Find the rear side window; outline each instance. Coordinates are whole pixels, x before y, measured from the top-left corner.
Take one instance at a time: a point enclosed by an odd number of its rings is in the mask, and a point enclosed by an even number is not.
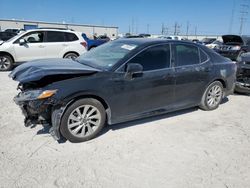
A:
[[[47,38],[46,42],[62,42],[66,41],[64,39],[64,32],[51,31],[47,31]]]
[[[204,51],[200,49],[199,52],[200,50],[200,57],[201,63],[206,62],[208,60],[208,56]]]
[[[198,47],[192,45],[184,44],[176,44],[175,46],[174,44],[175,59],[176,65],[179,66],[193,65],[201,63],[200,62],[199,51]]]
[[[168,45],[160,45],[158,46],[150,47],[136,56],[131,60],[130,59],[129,63],[137,63],[142,65],[143,67],[143,71],[157,70],[158,69],[169,68],[170,66],[170,46]]]
[[[65,33],[65,38],[67,42],[76,41],[78,40],[78,37],[73,33]]]

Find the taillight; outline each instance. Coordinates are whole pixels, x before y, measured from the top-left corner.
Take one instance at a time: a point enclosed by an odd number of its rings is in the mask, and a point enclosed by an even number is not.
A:
[[[84,42],[79,43],[84,47],[87,48],[87,44],[88,43]]]

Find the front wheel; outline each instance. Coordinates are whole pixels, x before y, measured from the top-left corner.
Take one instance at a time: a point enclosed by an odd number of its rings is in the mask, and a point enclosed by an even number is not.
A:
[[[93,138],[101,131],[105,124],[106,120],[106,114],[105,109],[101,103],[98,100],[90,98],[84,98],[86,99],[82,99],[78,100],[68,107],[63,116],[62,119],[60,127],[61,134],[67,139],[71,142],[83,142],[89,140]]]
[[[213,110],[217,108],[220,104],[222,100],[224,93],[224,91],[222,83],[218,81],[214,81],[216,82],[211,83],[207,88],[203,95],[200,106],[199,107],[204,110]]]
[[[2,54],[4,55],[0,54],[0,71],[8,71],[12,70],[13,66],[13,62],[12,58],[8,55]]]

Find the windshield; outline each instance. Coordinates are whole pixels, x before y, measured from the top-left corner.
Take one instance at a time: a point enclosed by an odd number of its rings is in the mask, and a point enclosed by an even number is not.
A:
[[[138,46],[136,45],[138,44],[133,43],[130,41],[112,41],[114,42],[109,42],[91,50],[85,53],[75,60],[81,63],[86,64],[90,66],[102,69],[108,70],[120,60]]]
[[[9,42],[13,40],[14,41],[15,40],[23,34],[25,32],[21,32],[23,33],[18,33],[20,34],[16,35],[5,42]]]

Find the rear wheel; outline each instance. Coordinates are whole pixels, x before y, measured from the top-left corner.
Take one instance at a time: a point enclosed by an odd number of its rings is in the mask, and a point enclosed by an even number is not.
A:
[[[13,66],[13,60],[9,55],[1,54],[0,55],[0,71],[7,71],[12,70]]]
[[[73,60],[77,58],[79,55],[75,53],[71,52],[69,53],[68,53],[63,57],[66,58],[73,59]]]
[[[68,107],[68,108],[65,112],[62,118],[60,129],[62,135],[67,139],[72,142],[81,142],[89,140],[93,138],[101,131],[104,126],[106,119],[106,115],[105,110],[102,104],[97,100],[90,98],[85,98],[87,99],[82,99],[78,100]]]
[[[223,87],[222,83],[218,81],[214,81],[216,82],[211,83],[207,88],[203,95],[201,103],[199,107],[204,110],[212,110],[217,109],[220,104],[222,100],[224,94]]]

